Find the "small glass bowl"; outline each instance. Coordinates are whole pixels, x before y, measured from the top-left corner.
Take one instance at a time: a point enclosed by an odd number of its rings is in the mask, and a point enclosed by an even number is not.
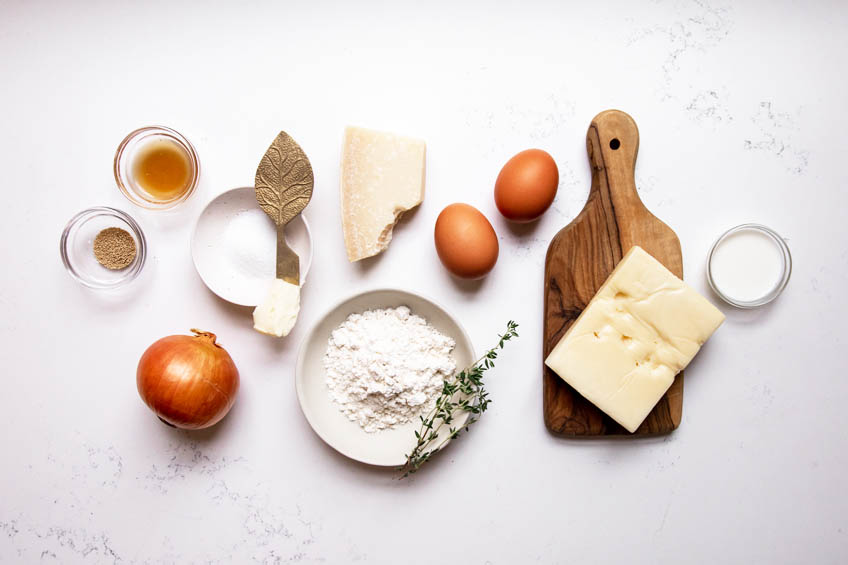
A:
[[[707,263],[707,276],[708,282],[713,292],[730,305],[742,309],[753,309],[772,302],[782,293],[788,282],[792,271],[792,259],[788,246],[780,235],[770,228],[761,224],[747,223],[733,227],[722,234],[715,242],[710,250]],[[765,294],[753,300],[741,300],[728,295],[720,289],[713,276],[713,259],[716,251],[722,242],[732,235],[744,231],[751,231],[758,232],[767,236],[772,240],[780,252],[782,263],[781,274],[775,285]]]
[[[133,218],[119,210],[107,207],[95,207],[83,211],[73,217],[63,231],[60,242],[60,251],[63,262],[69,274],[80,283],[88,287],[98,289],[115,289],[128,283],[136,278],[144,266],[146,257],[146,239],[140,227]],[[111,270],[100,264],[94,256],[93,243],[96,236],[100,231],[110,227],[122,228],[131,234],[136,244],[136,255],[132,263],[123,269]]]
[[[166,210],[174,207],[188,199],[194,192],[198,184],[200,173],[200,164],[196,151],[192,145],[183,135],[172,129],[162,126],[148,126],[137,129],[126,136],[117,149],[114,160],[114,174],[118,187],[123,195],[133,203],[141,207],[153,210]],[[188,157],[192,175],[187,188],[184,192],[173,198],[165,200],[157,198],[150,194],[135,181],[132,172],[134,161],[140,149],[149,142],[158,139],[164,139],[174,142],[183,149]]]

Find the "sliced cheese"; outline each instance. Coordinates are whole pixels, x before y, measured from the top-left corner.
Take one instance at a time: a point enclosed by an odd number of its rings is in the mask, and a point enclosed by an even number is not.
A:
[[[348,259],[352,262],[378,254],[387,248],[392,238],[393,227],[404,212],[420,204],[424,196],[425,170],[425,143],[420,140],[387,133],[348,126],[345,130],[341,167],[341,209],[343,230]]]
[[[706,341],[724,320],[724,315],[701,295],[669,271],[653,257],[638,246],[633,246],[623,258],[581,314],[550,353],[544,362],[571,386],[630,432],[635,431],[672,384],[676,374],[685,368]]]
[[[255,309],[253,314],[254,324],[254,329],[262,333],[276,337],[280,337],[288,335],[296,322],[300,306],[300,287],[279,279],[275,279],[272,284],[266,300]]]

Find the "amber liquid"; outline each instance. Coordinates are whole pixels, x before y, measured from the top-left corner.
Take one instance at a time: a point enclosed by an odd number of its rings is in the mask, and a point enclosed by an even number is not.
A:
[[[170,201],[178,198],[187,191],[191,183],[193,175],[191,162],[187,153],[181,146],[174,142],[166,139],[157,139],[146,143],[140,148],[133,165],[133,176],[136,183],[155,200],[162,201]]]

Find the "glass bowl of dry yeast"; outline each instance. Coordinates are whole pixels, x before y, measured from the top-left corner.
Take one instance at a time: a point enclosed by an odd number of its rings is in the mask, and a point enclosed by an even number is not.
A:
[[[144,266],[146,257],[146,240],[140,227],[134,219],[122,211],[107,207],[95,207],[83,211],[73,217],[63,231],[60,242],[60,251],[63,262],[69,274],[83,285],[97,289],[113,289],[123,286],[136,278]]]

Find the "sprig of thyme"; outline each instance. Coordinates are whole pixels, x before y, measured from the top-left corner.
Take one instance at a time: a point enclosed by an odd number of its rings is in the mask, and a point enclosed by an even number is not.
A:
[[[397,470],[404,474],[399,478],[405,478],[418,471],[423,464],[448,441],[456,439],[463,429],[467,432],[469,427],[479,420],[480,415],[486,410],[491,401],[483,384],[483,373],[494,366],[494,361],[507,341],[518,336],[516,323],[510,319],[507,325],[507,332],[499,337],[498,345],[488,351],[470,366],[444,381],[442,390],[433,409],[427,416],[419,416],[421,425],[415,433],[416,444],[413,450],[408,454],[406,463]],[[452,425],[455,419],[464,412],[470,415],[466,423],[457,428]],[[448,426],[449,434],[442,438],[438,437],[443,426]]]

